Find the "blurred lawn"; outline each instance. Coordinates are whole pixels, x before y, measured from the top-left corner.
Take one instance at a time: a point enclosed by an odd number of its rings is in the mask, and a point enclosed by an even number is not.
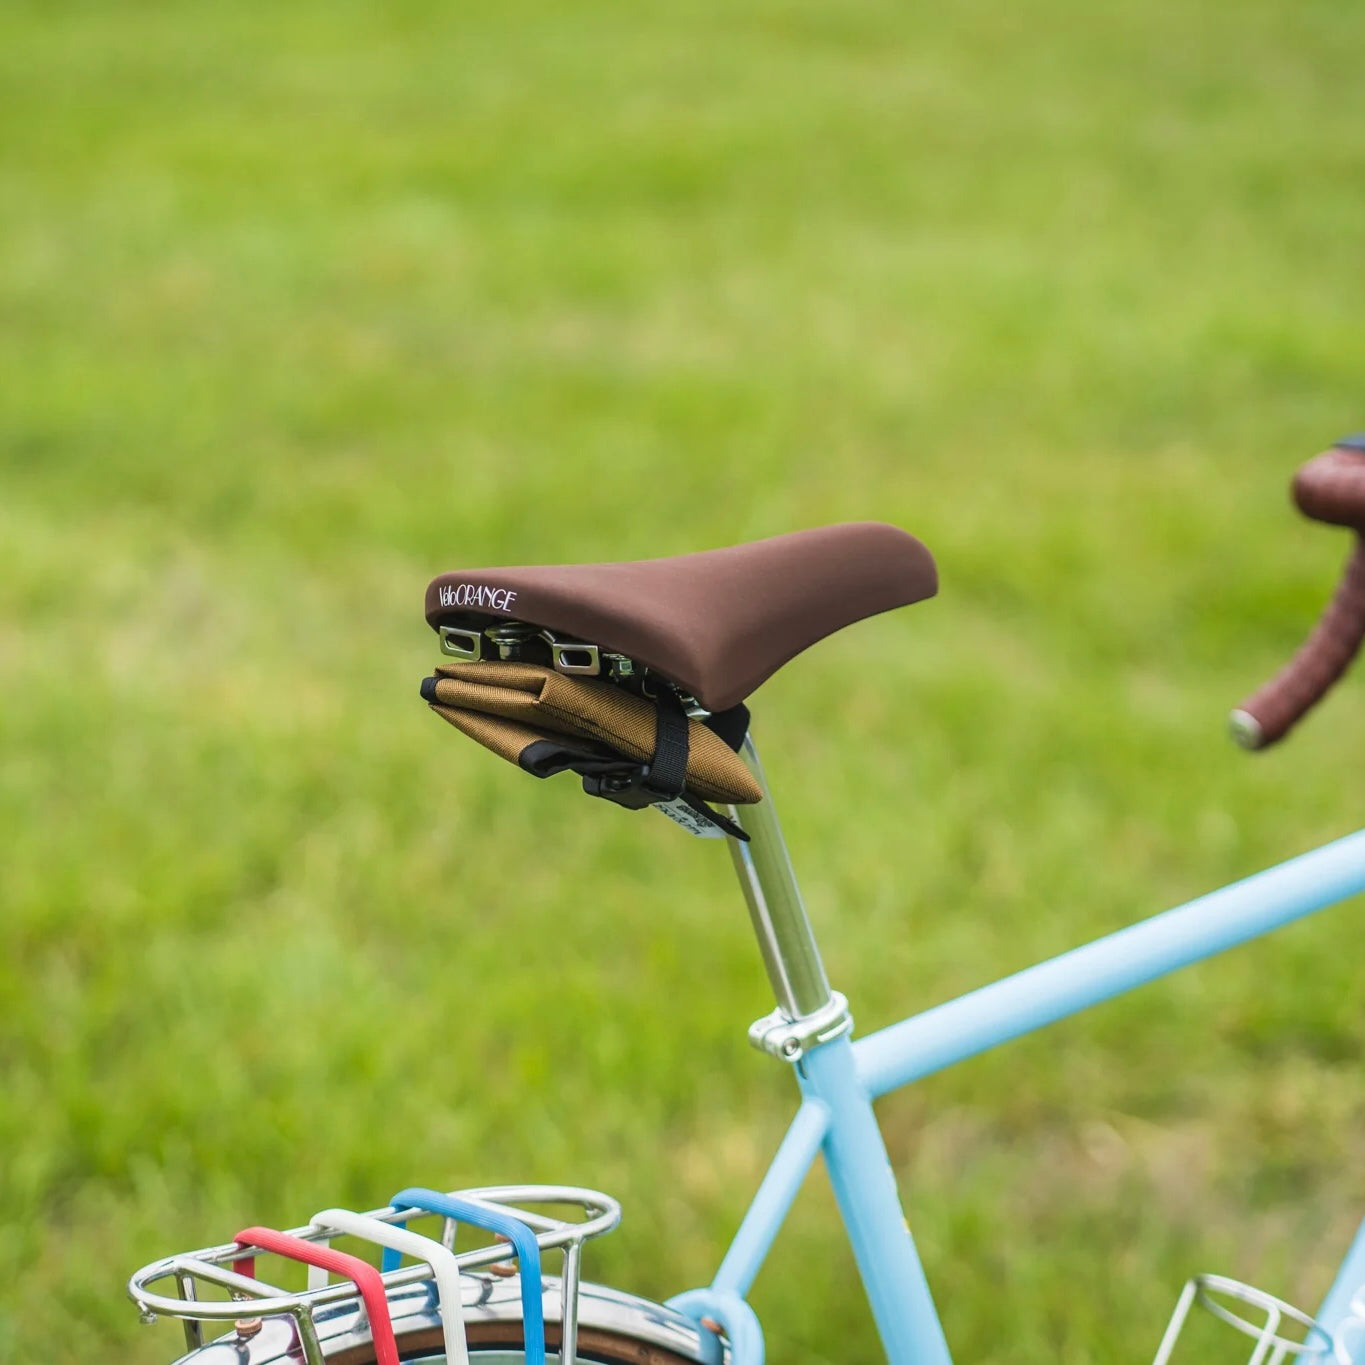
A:
[[[519,777],[430,718],[415,693],[436,652],[419,610],[426,579],[451,566],[677,553],[844,518],[883,517],[924,537],[942,566],[938,601],[857,627],[786,669],[755,701],[759,734],[832,973],[868,1029],[1356,827],[1365,713],[1354,683],[1285,750],[1249,761],[1224,740],[1223,712],[1295,645],[1337,574],[1345,542],[1288,515],[1282,488],[1295,463],[1364,420],[1365,10],[1345,0],[905,5],[878,0],[568,6],[9,4],[0,25],[0,1360],[164,1362],[179,1348],[174,1326],[140,1327],[121,1290],[133,1266],[259,1221],[290,1225],[324,1204],[376,1205],[397,1185],[546,1179],[601,1185],[625,1200],[626,1224],[590,1257],[590,1274],[656,1296],[706,1280],[792,1109],[789,1077],[747,1049],[744,1027],[771,1004],[724,854],[668,827]],[[1353,904],[924,1084],[884,1104],[889,1146],[961,1362],[1146,1361],[1183,1276],[1215,1267],[1315,1304],[1365,1202],[1362,908]],[[878,1352],[822,1175],[813,1179],[755,1292],[775,1362],[869,1362]]]

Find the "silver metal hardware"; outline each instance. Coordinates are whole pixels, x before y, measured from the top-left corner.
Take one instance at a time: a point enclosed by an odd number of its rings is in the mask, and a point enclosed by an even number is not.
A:
[[[437,627],[443,654],[468,662],[496,658],[506,661],[515,661],[526,657],[526,645],[542,640],[549,648],[550,664],[560,673],[577,676],[606,676],[617,682],[636,679],[644,671],[631,658],[593,643],[562,635],[529,623],[507,619],[480,630],[448,625]],[[542,657],[537,646],[535,657]]]
[[[550,645],[553,668],[562,673],[572,675],[599,676],[602,670],[601,651],[597,645],[555,635],[550,630],[542,630],[539,636]]]
[[[1192,1308],[1198,1306],[1252,1341],[1246,1365],[1281,1365],[1289,1358],[1327,1360],[1333,1351],[1331,1337],[1310,1316],[1264,1291],[1226,1277],[1206,1274],[1193,1277],[1185,1284],[1152,1365],[1168,1365]],[[1242,1311],[1243,1307],[1255,1310],[1256,1322]]]
[[[128,1292],[143,1315],[158,1314],[183,1320],[188,1348],[193,1352],[203,1345],[203,1324],[264,1320],[262,1326],[237,1335],[232,1362],[254,1362],[302,1356],[308,1365],[324,1365],[328,1356],[354,1345],[358,1333],[368,1340],[369,1330],[355,1284],[316,1285],[295,1293],[235,1272],[230,1264],[248,1253],[238,1243],[232,1243],[159,1260],[139,1270],[129,1281]],[[540,1250],[562,1250],[565,1272],[554,1318],[571,1344],[577,1341],[577,1319],[584,1290],[578,1287],[582,1243],[613,1230],[620,1221],[620,1204],[603,1193],[577,1187],[524,1185],[479,1188],[456,1193],[513,1215],[534,1230]],[[471,1324],[498,1284],[508,1284],[519,1301],[520,1275],[504,1280],[474,1273],[506,1260],[507,1244],[496,1242],[458,1254],[466,1322]],[[429,1312],[437,1300],[429,1291],[434,1272],[427,1264],[413,1264],[382,1275],[390,1303],[410,1289],[420,1296],[413,1302]],[[558,1218],[523,1208],[524,1204],[577,1207],[584,1214],[581,1220]],[[313,1242],[325,1242],[336,1233],[310,1224],[289,1234]],[[366,1215],[382,1222],[399,1222],[412,1211],[387,1208]],[[441,1240],[453,1244],[456,1220],[444,1219]],[[156,1292],[154,1286],[165,1280],[175,1281],[178,1297]],[[208,1298],[198,1291],[209,1286],[232,1297]]]
[[[799,1060],[812,1048],[852,1031],[853,1021],[845,997],[838,992],[833,992],[827,1007],[795,1021],[779,1009],[750,1025],[748,1036],[751,1046],[791,1063]]]
[[[1242,709],[1234,709],[1229,715],[1228,720],[1229,728],[1233,738],[1241,747],[1251,750],[1259,749],[1263,742],[1263,730],[1256,718]]]
[[[746,737],[740,754],[762,789],[763,797],[757,804],[728,807],[728,813],[750,837],[748,844],[736,839],[729,840],[731,856],[744,892],[765,965],[781,1013],[794,1024],[827,1011],[834,999],[803,903],[763,770],[751,738]]]
[[[440,647],[444,654],[466,661],[479,661],[483,656],[484,637],[480,631],[442,625],[439,629]]]
[[[510,661],[518,659],[524,646],[539,636],[540,632],[537,627],[518,621],[508,620],[489,627],[483,632],[484,636],[495,648],[500,659]]]
[[[563,1302],[578,1305],[581,1285],[581,1243],[574,1243],[565,1249],[561,1287]],[[561,1334],[560,1361],[577,1362],[578,1311],[563,1315]]]

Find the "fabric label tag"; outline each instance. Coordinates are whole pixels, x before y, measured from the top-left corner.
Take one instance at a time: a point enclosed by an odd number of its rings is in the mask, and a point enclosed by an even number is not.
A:
[[[679,797],[671,801],[654,803],[652,808],[659,811],[693,835],[705,838],[724,838],[726,832],[707,818],[703,813],[695,810]]]

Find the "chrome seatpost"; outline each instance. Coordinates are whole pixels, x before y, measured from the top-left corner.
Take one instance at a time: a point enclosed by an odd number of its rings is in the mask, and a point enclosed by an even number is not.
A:
[[[740,754],[763,791],[763,799],[755,804],[728,808],[729,815],[749,836],[749,842],[729,839],[731,856],[747,903],[763,961],[777,1000],[777,1010],[750,1026],[749,1037],[755,1047],[789,1061],[796,1061],[810,1048],[849,1031],[853,1025],[844,996],[831,990],[798,885],[763,769],[751,737],[746,737]]]

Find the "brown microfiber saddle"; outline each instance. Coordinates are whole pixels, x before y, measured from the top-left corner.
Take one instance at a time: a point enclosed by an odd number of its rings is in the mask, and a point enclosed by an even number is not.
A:
[[[661,559],[616,563],[461,570],[440,575],[426,589],[426,618],[432,626],[473,614],[488,620],[515,619],[555,630],[621,653],[672,681],[710,711],[722,711],[743,700],[783,664],[814,643],[857,620],[933,596],[938,586],[935,566],[929,551],[911,535],[884,523],[847,523],[793,533],[732,547]]]
[[[629,562],[462,570],[440,575],[426,589],[426,618],[434,629],[463,630],[475,646],[472,659],[442,666],[423,684],[423,695],[444,720],[539,777],[570,768],[582,774],[586,790],[631,806],[682,800],[720,820],[702,801],[742,804],[760,799],[761,790],[736,752],[748,721],[742,702],[784,663],[811,645],[857,620],[929,597],[937,591],[936,565],[917,539],[884,523],[850,523],[819,528],[721,549],[662,559]],[[513,622],[610,652],[640,685],[633,691],[613,681],[568,676],[543,663],[483,656],[483,633]],[[712,714],[706,721],[684,714],[687,704]]]

